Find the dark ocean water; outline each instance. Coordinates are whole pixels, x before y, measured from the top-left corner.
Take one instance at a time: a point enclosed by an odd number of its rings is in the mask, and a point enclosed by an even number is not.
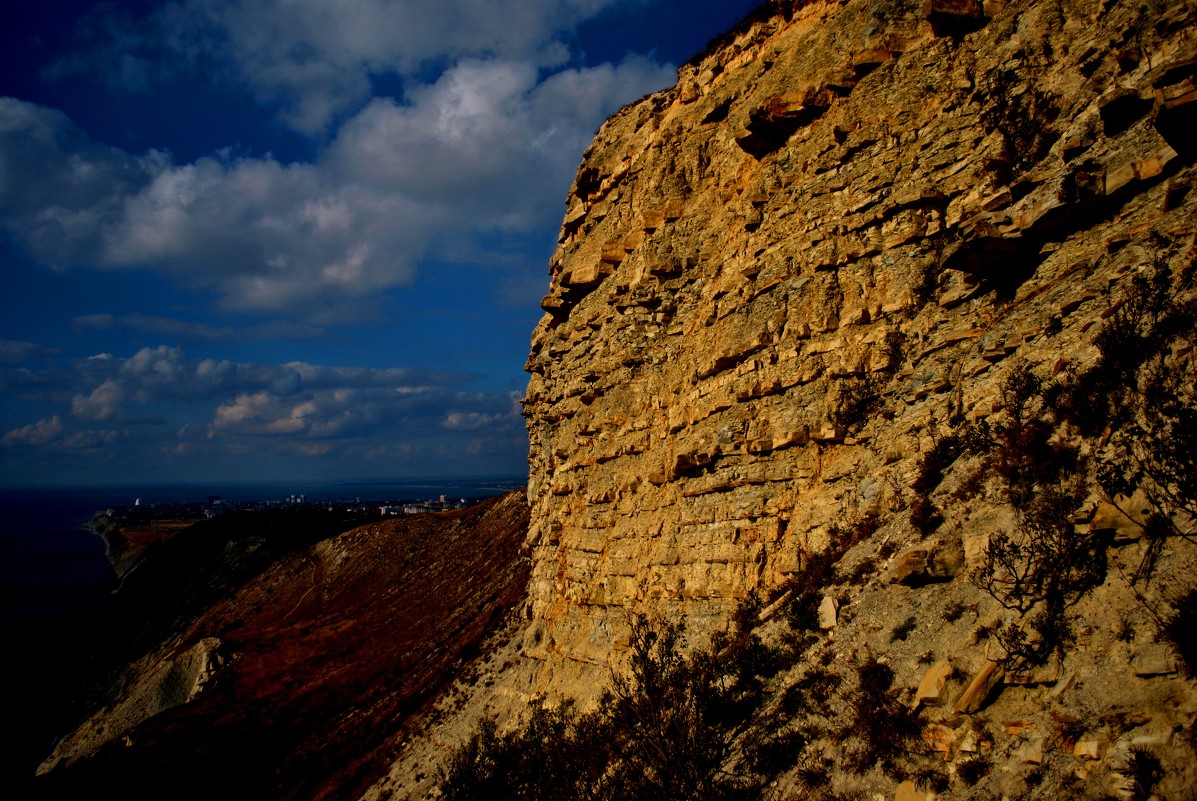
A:
[[[309,502],[358,501],[368,503],[488,497],[523,486],[523,478],[458,480],[379,480],[345,483],[212,484],[34,489],[0,488],[0,622],[3,626],[4,655],[0,660],[0,701],[6,713],[7,729],[17,735],[17,747],[0,750],[0,795],[19,799],[39,761],[47,755],[82,686],[97,636],[102,630],[114,583],[101,539],[85,527],[97,511],[114,506],[205,502],[215,494],[228,503],[281,502],[292,496],[305,495]]]

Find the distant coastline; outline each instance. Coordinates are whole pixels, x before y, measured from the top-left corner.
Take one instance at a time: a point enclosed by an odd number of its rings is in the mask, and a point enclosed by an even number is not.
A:
[[[525,476],[494,476],[477,478],[385,479],[333,482],[191,483],[187,484],[0,487],[0,615],[10,634],[10,644],[21,659],[7,660],[0,681],[7,689],[0,694],[10,710],[14,729],[25,732],[20,748],[9,749],[0,760],[0,785],[18,792],[31,780],[37,763],[44,758],[80,686],[98,633],[102,628],[119,575],[111,532],[101,525],[97,514],[136,504],[146,511],[174,505],[206,506],[214,495],[229,505],[282,503],[292,496],[306,496],[309,503],[350,502],[358,504],[448,499],[481,499],[525,486]]]

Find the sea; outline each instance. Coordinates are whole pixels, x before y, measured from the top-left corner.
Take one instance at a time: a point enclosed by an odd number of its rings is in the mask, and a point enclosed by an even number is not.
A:
[[[47,756],[67,719],[78,713],[76,706],[98,636],[102,633],[115,581],[106,559],[104,542],[87,526],[97,511],[119,506],[171,504],[205,504],[217,496],[226,504],[283,503],[302,496],[308,503],[340,502],[379,505],[428,500],[477,500],[523,487],[524,477],[488,477],[464,479],[400,479],[329,483],[307,482],[259,484],[194,484],[123,486],[0,488],[0,619],[3,655],[0,659],[0,703],[5,711],[7,731],[19,734],[16,748],[0,749],[0,787],[18,790],[28,786],[38,763]]]

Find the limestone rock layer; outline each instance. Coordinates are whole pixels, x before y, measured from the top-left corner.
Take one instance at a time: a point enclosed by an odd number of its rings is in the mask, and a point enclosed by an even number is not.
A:
[[[688,615],[694,631],[719,625],[734,603],[757,588],[780,585],[808,552],[823,549],[843,521],[880,513],[896,546],[919,536],[897,511],[917,500],[911,486],[918,462],[950,424],[1001,413],[1001,383],[1017,366],[1047,377],[1085,368],[1095,359],[1094,336],[1146,264],[1193,261],[1196,44],[1194,3],[1115,0],[817,0],[775,4],[681,69],[677,85],[626,107],[600,128],[571,189],[541,320],[532,339],[525,410],[530,438],[531,578],[525,653],[561,670],[606,665],[621,647],[629,611]],[[906,570],[958,570],[987,532],[1009,519],[999,498],[980,498],[944,526],[954,543],[944,568],[929,556]]]

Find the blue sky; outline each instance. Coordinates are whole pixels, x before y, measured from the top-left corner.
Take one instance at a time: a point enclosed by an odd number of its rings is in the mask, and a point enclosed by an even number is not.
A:
[[[0,4],[0,481],[0,485],[275,480],[520,474],[528,449],[518,402],[527,381],[522,369],[568,187],[598,124],[625,103],[673,83],[677,66],[756,5],[756,0],[189,0],[106,3],[48,0]]]

